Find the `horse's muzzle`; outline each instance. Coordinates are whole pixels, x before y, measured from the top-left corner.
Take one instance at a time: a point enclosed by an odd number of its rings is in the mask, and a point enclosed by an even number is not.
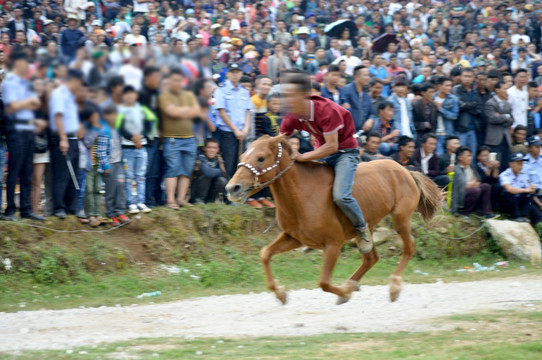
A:
[[[238,183],[233,182],[233,183],[230,181],[225,188],[227,192],[228,199],[233,202],[243,203],[246,202],[246,201],[251,190],[251,188],[245,185]]]

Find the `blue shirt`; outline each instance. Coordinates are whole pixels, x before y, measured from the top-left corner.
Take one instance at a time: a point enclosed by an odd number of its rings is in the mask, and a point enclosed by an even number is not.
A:
[[[508,184],[516,188],[524,189],[528,188],[530,184],[529,181],[529,176],[523,171],[516,175],[515,176],[511,168],[509,168],[503,172],[499,175],[499,179],[500,185],[504,187],[504,185]]]
[[[388,78],[389,74],[386,68],[382,66],[381,66],[377,68],[373,65],[369,69],[371,76],[376,77],[380,79],[384,79]],[[388,97],[390,94],[390,86],[388,85],[384,85],[383,88],[381,95],[384,97]]]
[[[238,130],[242,130],[245,126],[246,114],[246,110],[252,110],[253,106],[249,92],[239,84],[235,88],[230,80],[226,80],[223,85],[216,90],[214,96],[216,101],[215,106],[217,110],[224,109],[229,117],[231,121]],[[228,132],[234,132],[231,128],[225,124],[221,117],[218,114],[216,121],[218,129]]]
[[[2,82],[2,96],[5,108],[7,108],[11,102],[26,100],[30,98],[37,98],[37,96],[32,89],[30,81],[19,77],[16,74],[12,73]],[[32,120],[35,118],[33,110],[19,110],[12,115],[18,120]],[[15,121],[15,129],[21,131],[34,131],[34,123],[30,122],[27,124],[19,124]]]
[[[62,115],[65,134],[76,133],[79,129],[79,118],[77,106],[75,101],[75,97],[65,85],[61,85],[52,92],[49,103],[50,128],[55,133],[57,133],[57,129],[55,117],[58,114]]]
[[[529,177],[530,183],[536,185],[538,190],[542,190],[542,156],[540,156],[535,160],[530,154],[526,154],[525,159],[527,160],[524,164],[524,171]]]

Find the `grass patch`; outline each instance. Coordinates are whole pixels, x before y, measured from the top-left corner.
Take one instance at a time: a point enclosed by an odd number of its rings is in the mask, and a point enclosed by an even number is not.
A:
[[[143,339],[71,349],[69,354],[65,351],[33,351],[14,354],[6,354],[1,358],[10,359],[115,359],[127,358],[134,359],[165,358],[170,359],[312,359],[367,359],[371,360],[390,359],[462,359],[521,360],[540,359],[542,352],[542,344],[539,339],[542,334],[542,309],[539,305],[535,310],[527,312],[519,310],[485,314],[472,314],[469,319],[461,319],[461,326],[457,326],[452,330],[415,333],[404,332],[390,333],[333,334],[302,337],[276,337],[229,339],[201,339],[189,340],[174,338]],[[452,325],[459,320],[455,316],[441,321]],[[501,320],[497,325],[490,321],[496,316]]]

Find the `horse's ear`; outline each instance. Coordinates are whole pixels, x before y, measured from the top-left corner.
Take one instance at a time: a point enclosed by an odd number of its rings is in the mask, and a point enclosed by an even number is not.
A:
[[[278,144],[287,136],[284,134],[280,134],[280,135],[273,137],[272,140],[273,144],[277,145]]]

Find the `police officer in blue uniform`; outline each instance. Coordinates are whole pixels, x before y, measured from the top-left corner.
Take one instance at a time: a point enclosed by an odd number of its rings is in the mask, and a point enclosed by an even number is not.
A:
[[[536,191],[536,185],[531,184],[528,174],[523,171],[523,163],[526,161],[522,153],[517,153],[510,157],[509,164],[510,167],[499,175],[499,180],[503,190],[501,205],[504,211],[511,211],[514,220],[520,222],[529,222],[528,217],[531,211],[532,196]]]
[[[225,164],[227,178],[230,179],[234,174],[237,167],[239,152],[242,151],[247,137],[249,133],[251,120],[250,112],[253,106],[249,92],[241,86],[240,81],[243,74],[240,65],[236,63],[229,64],[227,76],[229,78],[216,91],[214,95],[216,102],[216,108],[218,112],[217,123],[217,131],[220,144],[220,147]]]
[[[75,94],[83,85],[83,74],[80,70],[69,69],[66,83],[59,86],[52,92],[49,102],[49,106],[50,126],[52,134],[50,154],[54,181],[53,192],[54,215],[62,219],[66,217],[67,213],[76,214],[77,210],[77,205],[78,193],[68,167],[68,161],[76,172],[79,167],[79,152],[77,139],[80,128],[78,109],[75,99]]]
[[[34,110],[38,109],[41,104],[39,99],[32,89],[31,84],[25,77],[28,73],[29,61],[23,52],[11,54],[12,72],[2,83],[2,94],[5,110],[7,133],[7,147],[10,155],[8,161],[8,173],[6,187],[7,206],[4,216],[4,220],[16,221],[15,187],[18,179],[20,186],[20,200],[19,209],[21,217],[43,221],[43,217],[32,212],[31,203],[31,193],[33,170],[34,142]]]
[[[531,207],[531,219],[534,226],[535,226],[542,221],[542,157],[540,153],[542,146],[542,141],[540,135],[535,135],[527,138],[528,146],[528,153],[525,157],[525,171],[529,177],[530,183],[536,185],[536,192],[533,196],[533,201]]]

